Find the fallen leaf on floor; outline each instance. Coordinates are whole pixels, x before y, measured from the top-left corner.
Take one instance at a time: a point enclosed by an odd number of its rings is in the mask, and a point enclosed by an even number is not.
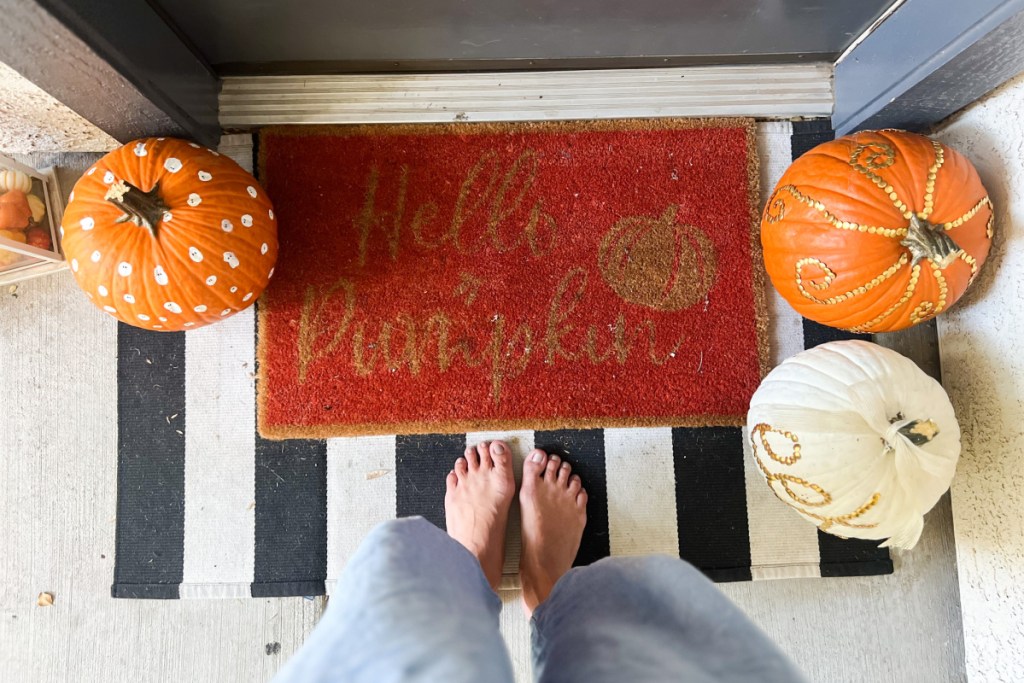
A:
[[[393,470],[387,469],[378,469],[366,473],[366,480],[372,480],[384,476]]]
[[[54,605],[54,595],[49,592],[41,592],[37,599],[37,605],[41,607],[48,607]]]

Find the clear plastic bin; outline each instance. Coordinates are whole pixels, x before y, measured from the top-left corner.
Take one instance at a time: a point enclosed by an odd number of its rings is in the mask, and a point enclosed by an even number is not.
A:
[[[23,280],[65,269],[67,265],[61,252],[59,229],[61,222],[63,206],[56,176],[51,169],[35,169],[0,154],[0,285]]]

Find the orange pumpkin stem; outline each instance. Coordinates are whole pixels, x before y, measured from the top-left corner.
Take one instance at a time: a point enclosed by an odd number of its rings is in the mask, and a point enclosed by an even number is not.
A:
[[[951,264],[962,250],[959,246],[945,231],[943,226],[931,223],[915,214],[910,221],[907,234],[900,244],[908,249],[912,256],[912,266],[924,259],[929,259],[940,268],[945,268]]]
[[[125,213],[116,222],[121,223],[130,221],[136,225],[148,229],[152,236],[156,238],[156,227],[170,209],[164,202],[159,191],[159,184],[155,185],[148,193],[123,180],[117,180],[108,190],[104,198],[108,201],[120,207]]]

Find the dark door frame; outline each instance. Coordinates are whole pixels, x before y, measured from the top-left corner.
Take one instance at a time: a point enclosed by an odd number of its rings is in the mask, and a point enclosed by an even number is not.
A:
[[[220,135],[217,105],[220,82],[212,70],[150,5],[140,0],[95,0],[80,2],[61,0],[0,0],[0,60],[120,142],[151,135],[186,137],[215,147]]]

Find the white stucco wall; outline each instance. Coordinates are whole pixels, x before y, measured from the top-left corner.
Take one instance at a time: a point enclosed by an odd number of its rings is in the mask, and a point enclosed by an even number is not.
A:
[[[25,154],[35,152],[78,151],[107,151],[117,147],[118,143],[111,137],[4,64],[0,63],[0,152],[7,154]]]
[[[964,111],[937,131],[936,138],[964,153],[976,166],[996,208],[996,238],[989,260],[965,300],[938,319],[943,378],[957,412],[963,435],[963,454],[952,489],[952,497],[960,589],[964,623],[967,669],[971,682],[1024,681],[1024,75]]]

